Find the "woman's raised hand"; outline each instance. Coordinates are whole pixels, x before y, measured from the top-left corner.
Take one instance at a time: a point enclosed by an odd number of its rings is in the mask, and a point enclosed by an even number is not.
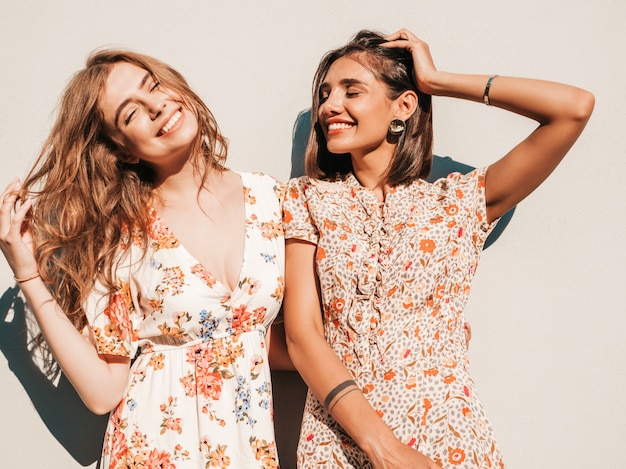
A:
[[[0,201],[0,247],[10,266],[16,278],[28,278],[37,273],[38,267],[34,254],[33,237],[26,218],[32,203],[29,199],[22,200],[22,204],[18,204],[21,182],[16,178],[8,185],[2,193]]]
[[[438,72],[432,58],[428,44],[406,29],[402,29],[386,37],[387,43],[382,44],[383,47],[398,48],[403,48],[409,50],[413,58],[415,76],[419,91],[426,94],[434,94],[434,90],[431,85],[434,81],[432,76]]]

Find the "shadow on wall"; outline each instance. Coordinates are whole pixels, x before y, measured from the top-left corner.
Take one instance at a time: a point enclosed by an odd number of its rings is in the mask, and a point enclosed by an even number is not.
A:
[[[99,460],[107,417],[96,415],[86,408],[79,396],[53,360],[46,352],[45,344],[37,344],[33,338],[38,333],[38,329],[19,292],[19,288],[15,286],[6,290],[0,299],[0,349],[6,358],[9,367],[26,391],[38,414],[50,432],[75,460],[83,466],[88,466]]]
[[[18,286],[9,288],[0,299],[0,349],[7,359],[9,367],[26,391],[40,417],[50,432],[79,464],[87,466],[99,460],[107,416],[98,416],[89,411],[51,357],[45,355],[45,344],[37,346],[32,339],[38,332],[35,322],[19,294]],[[297,372],[276,371],[271,374],[273,378],[276,437],[282,469],[296,469],[295,456],[301,418],[307,389]],[[298,114],[294,127],[291,160],[291,177],[304,175],[304,154],[310,126],[310,110]],[[432,181],[455,171],[466,173],[475,168],[444,157],[435,156],[431,173],[428,180]],[[487,239],[485,249],[497,239],[512,217],[514,209],[503,217]],[[39,366],[36,362],[42,362],[44,366]],[[43,349],[43,362],[41,354]]]
[[[277,445],[280,457],[281,469],[296,469],[295,454],[299,435],[300,422],[307,390],[306,386],[297,372],[282,371],[272,373],[274,396],[274,409]],[[293,134],[291,160],[291,177],[297,177],[304,174],[304,156],[309,134],[311,122],[311,113],[309,109],[299,114],[294,125]],[[476,168],[455,161],[449,157],[442,157],[434,155],[432,170],[427,180],[432,182],[453,172],[467,173]],[[502,217],[485,242],[484,250],[495,242],[509,222],[515,209],[512,209]]]

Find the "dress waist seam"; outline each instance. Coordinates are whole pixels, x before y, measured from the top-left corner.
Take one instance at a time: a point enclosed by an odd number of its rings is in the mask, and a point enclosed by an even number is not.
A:
[[[139,346],[139,351],[138,355],[142,355],[151,354],[157,352],[165,352],[170,351],[183,350],[200,345],[211,347],[224,340],[224,339],[235,340],[239,337],[245,336],[249,334],[261,333],[261,335],[264,335],[266,331],[265,327],[259,325],[259,327],[235,334],[221,334],[207,339],[203,338],[199,338],[192,341],[168,344],[156,344],[147,339],[144,343]]]

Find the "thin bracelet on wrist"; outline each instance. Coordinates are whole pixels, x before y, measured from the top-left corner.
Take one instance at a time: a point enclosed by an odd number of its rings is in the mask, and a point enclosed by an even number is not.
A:
[[[34,274],[33,274],[30,276],[22,278],[19,278],[15,276],[13,277],[16,283],[21,284],[37,278],[40,277],[40,273],[38,272]]]
[[[489,106],[491,103],[490,104],[489,94],[491,86],[493,81],[498,75],[493,75],[491,76],[490,76],[487,82],[483,95],[483,100],[484,104]]]

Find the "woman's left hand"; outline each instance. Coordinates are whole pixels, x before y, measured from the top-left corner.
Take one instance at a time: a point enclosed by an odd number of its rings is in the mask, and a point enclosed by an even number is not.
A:
[[[408,50],[411,54],[413,59],[415,76],[419,91],[426,94],[434,95],[434,90],[431,85],[434,81],[434,76],[438,73],[431,55],[429,45],[406,29],[402,29],[386,37],[387,43],[382,44],[383,47],[398,48],[403,48]]]

